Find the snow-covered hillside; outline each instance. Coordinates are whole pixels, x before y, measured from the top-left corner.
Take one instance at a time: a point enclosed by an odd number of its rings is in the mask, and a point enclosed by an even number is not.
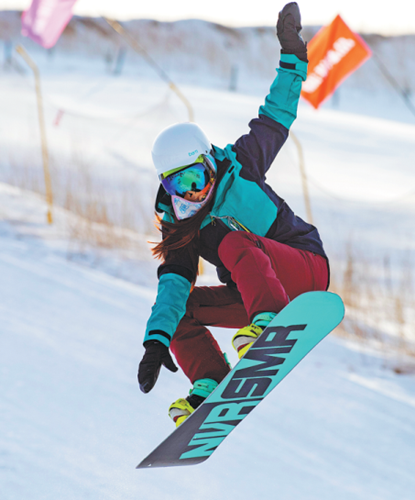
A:
[[[313,218],[321,233],[332,264],[333,287],[343,292],[347,305],[345,328],[321,343],[238,428],[205,464],[190,468],[136,471],[134,467],[173,429],[166,412],[171,401],[186,395],[190,385],[182,374],[163,371],[155,389],[146,396],[139,391],[136,376],[144,330],[155,296],[157,263],[152,261],[147,240],[157,237],[152,227],[153,202],[157,187],[149,150],[156,133],[167,124],[188,119],[186,107],[140,58],[128,50],[121,72],[115,72],[121,39],[104,23],[75,18],[55,49],[49,53],[18,37],[18,15],[0,12],[0,35],[5,49],[0,74],[0,500],[87,499],[209,499],[250,500],[258,497],[303,500],[412,500],[415,489],[415,382],[413,357],[406,355],[415,351],[414,255],[415,179],[415,119],[385,83],[372,78],[369,62],[350,78],[337,97],[317,112],[302,102],[293,131],[302,145],[309,185]],[[192,105],[196,119],[216,145],[225,146],[246,132],[275,74],[278,48],[272,29],[230,29],[194,20],[171,24],[139,20],[128,25],[142,43],[151,39],[151,52],[175,80]],[[46,224],[42,165],[33,77],[17,54],[10,52],[16,42],[23,43],[40,68],[55,206],[53,226]],[[298,151],[290,138],[270,170],[268,181],[301,217],[307,217],[303,198]],[[399,70],[397,56],[413,45],[413,36],[377,40],[399,79],[415,74],[406,55]],[[234,332],[216,328],[214,333],[234,364],[237,360],[229,342]],[[206,265],[198,284],[217,284],[214,269]],[[231,64],[238,60],[238,91],[229,91]],[[200,44],[191,43],[192,30],[198,33]],[[355,342],[350,334],[360,335],[364,341]]]
[[[248,500],[259,497],[304,500],[412,500],[415,484],[413,472],[415,443],[415,388],[413,376],[399,376],[384,368],[385,358],[333,337],[321,343],[238,428],[205,464],[189,468],[145,470],[133,469],[172,428],[166,409],[175,398],[186,394],[188,384],[183,375],[163,371],[155,389],[146,396],[140,393],[136,379],[137,364],[142,354],[141,340],[145,323],[154,298],[154,290],[112,277],[106,273],[66,259],[66,213],[59,212],[55,226],[47,227],[44,220],[45,207],[42,198],[2,184],[0,188],[0,203],[4,210],[0,225],[0,318],[0,479],[2,500],[147,499],[155,498],[169,500],[226,498],[230,500]],[[231,331],[216,329],[215,333],[234,363],[236,357],[230,350]]]
[[[273,26],[260,27],[232,28],[199,20],[186,20],[174,22],[163,22],[141,19],[121,23],[125,28],[170,77],[182,84],[195,83],[206,86],[215,86],[222,89],[234,88],[244,93],[263,93],[267,88],[279,58],[279,46]],[[405,106],[378,64],[385,66],[401,90],[411,96],[415,89],[415,62],[413,55],[415,48],[415,35],[388,37],[364,33],[363,37],[375,55],[344,82],[331,104],[355,112],[389,117],[413,123],[414,117]],[[74,16],[54,48],[48,52],[50,65],[64,53],[73,66],[85,56],[99,61],[109,71],[123,71],[134,75],[155,74],[144,62],[142,55],[136,54],[125,40],[116,33],[103,18],[90,18]],[[4,57],[7,58],[13,44],[22,43],[32,51],[39,52],[38,47],[28,39],[20,36],[20,12],[4,11],[0,13],[0,38],[5,44]],[[303,31],[304,39],[309,41],[320,28],[306,25]]]

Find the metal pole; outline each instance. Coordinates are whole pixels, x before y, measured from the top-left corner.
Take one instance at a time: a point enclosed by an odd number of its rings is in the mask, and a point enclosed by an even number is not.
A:
[[[374,60],[381,72],[402,98],[410,111],[415,117],[415,106],[411,101],[408,94],[405,90],[401,88],[398,82],[394,76],[390,73],[386,65],[382,61],[378,55],[372,50],[372,55]]]
[[[49,158],[46,137],[45,121],[44,120],[43,107],[40,83],[40,76],[39,71],[36,65],[22,46],[18,45],[16,48],[17,54],[18,52],[28,65],[34,71],[36,89],[38,110],[39,124],[41,140],[41,144],[43,164],[45,184],[46,194],[46,199],[48,207],[47,214],[47,222],[51,225],[53,221],[52,214],[53,198],[49,166]]]
[[[185,105],[187,109],[190,122],[194,122],[194,112],[189,100],[187,99],[166,73],[147,52],[125,29],[121,24],[114,20],[104,17],[105,21],[118,33],[126,40],[133,49],[133,50],[142,55],[149,65],[153,67],[162,80],[168,84],[170,89],[174,92]],[[200,257],[199,262],[199,275],[204,274],[204,268],[203,261]]]
[[[132,36],[119,22],[104,17],[105,21],[118,33],[121,35],[136,52],[143,56],[150,66],[152,66],[161,78],[163,80],[168,83],[171,90],[174,91],[179,98],[185,105],[188,111],[189,121],[194,122],[194,111],[189,101],[182,93],[166,73],[137,41]]]
[[[313,219],[310,199],[308,187],[308,182],[305,167],[304,156],[302,147],[300,142],[296,135],[290,130],[290,136],[293,140],[297,148],[299,159],[299,166],[301,175],[303,191],[304,200],[308,222],[313,225],[314,224]]]

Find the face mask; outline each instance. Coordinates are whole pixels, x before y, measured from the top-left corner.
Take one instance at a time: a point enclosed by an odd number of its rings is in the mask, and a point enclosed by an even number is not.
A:
[[[191,217],[197,213],[209,200],[213,191],[215,183],[214,181],[207,196],[202,202],[195,202],[189,201],[184,199],[179,196],[173,195],[171,196],[173,208],[176,216],[178,220],[183,220]]]

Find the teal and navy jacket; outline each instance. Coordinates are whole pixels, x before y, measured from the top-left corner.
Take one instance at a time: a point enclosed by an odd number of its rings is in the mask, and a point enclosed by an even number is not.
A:
[[[231,231],[242,230],[275,240],[281,243],[326,257],[317,229],[296,216],[284,200],[278,196],[266,182],[266,173],[288,136],[289,129],[296,117],[302,81],[306,79],[307,64],[293,55],[281,54],[280,66],[264,105],[259,108],[259,117],[249,122],[250,132],[223,149],[213,146],[213,154],[218,167],[218,180],[213,207],[201,225],[199,251],[202,258],[216,266],[219,280],[227,284],[232,284],[231,276],[219,258],[218,249],[223,238]],[[159,283],[157,296],[147,327],[144,341],[157,340],[168,346],[185,311],[191,287],[197,276],[194,260],[184,251],[168,257],[158,270]],[[156,210],[164,215],[165,221],[174,222],[170,196],[160,186],[156,201]]]

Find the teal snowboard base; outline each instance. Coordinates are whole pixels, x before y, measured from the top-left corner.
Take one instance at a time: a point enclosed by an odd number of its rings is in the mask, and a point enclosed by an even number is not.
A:
[[[206,460],[230,433],[316,345],[334,329],[344,318],[344,304],[339,296],[329,292],[308,292],[298,297],[291,302],[276,316],[249,350],[213,392],[194,413],[136,467],[146,468],[178,466],[198,464]]]

